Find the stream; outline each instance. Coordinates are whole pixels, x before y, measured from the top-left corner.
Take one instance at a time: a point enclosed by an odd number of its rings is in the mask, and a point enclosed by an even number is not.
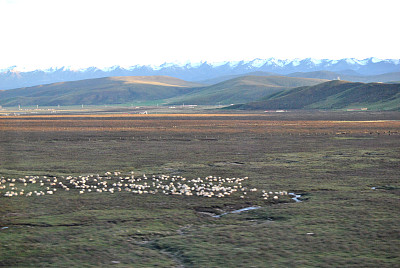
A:
[[[246,211],[253,210],[261,208],[260,206],[256,206],[252,207],[248,207],[232,211],[223,213],[219,215],[215,215],[211,217],[218,218],[224,215],[232,213],[238,213]]]
[[[223,213],[219,215],[217,215],[211,216],[215,218],[220,218],[222,216],[233,213],[239,213],[251,210],[259,209],[263,207],[259,206],[250,206],[252,207],[248,207],[232,211]],[[299,194],[292,193],[288,193],[288,195],[295,196],[290,199],[294,200],[297,204],[297,202],[302,202],[299,198],[302,196]]]
[[[299,194],[292,193],[288,193],[288,195],[291,195],[295,197],[290,198],[296,202],[302,202],[299,198],[302,196]]]

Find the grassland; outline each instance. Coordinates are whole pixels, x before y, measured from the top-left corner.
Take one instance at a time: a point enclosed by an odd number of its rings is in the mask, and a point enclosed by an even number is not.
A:
[[[50,176],[75,176],[115,171],[128,172],[133,170],[138,175],[167,174],[194,178],[212,175],[224,177],[249,177],[245,186],[269,190],[284,190],[301,194],[303,202],[297,203],[285,198],[277,202],[263,200],[254,196],[244,198],[234,195],[228,198],[206,198],[165,195],[139,195],[126,192],[115,193],[89,193],[80,195],[78,191],[58,191],[55,195],[35,196],[0,197],[0,267],[93,267],[114,265],[118,267],[348,267],[397,267],[400,261],[399,197],[400,193],[400,114],[395,112],[379,113],[302,112],[277,114],[94,115],[34,116],[0,116],[0,175],[6,178],[16,178],[27,175]],[[261,206],[260,209],[214,218],[209,213],[218,214],[249,206]],[[39,186],[31,184],[31,191]]]
[[[285,90],[303,86],[310,86],[328,81],[323,79],[299,78],[280,76],[262,76],[248,75],[238,77],[212,85],[205,87],[200,90],[195,90],[184,95],[176,96],[165,100],[169,103],[178,104],[186,103],[189,104],[210,105],[223,104],[225,105],[250,102],[259,100],[275,93],[279,93]]]
[[[162,102],[162,99],[169,98],[193,91],[195,87],[201,86],[200,84],[184,81],[177,78],[165,76],[127,76],[123,77],[108,77],[75,81],[55,83],[35,86],[31,87],[0,91],[0,104],[4,106],[34,106],[38,105],[43,106],[51,106],[88,105],[129,104],[137,102],[150,102],[155,101]]]
[[[300,87],[276,93],[268,96],[262,100],[240,106],[238,107],[242,109],[345,109],[360,108],[364,107],[370,110],[393,110],[398,111],[400,108],[400,84],[367,83],[356,83],[345,81],[335,80],[312,86]]]

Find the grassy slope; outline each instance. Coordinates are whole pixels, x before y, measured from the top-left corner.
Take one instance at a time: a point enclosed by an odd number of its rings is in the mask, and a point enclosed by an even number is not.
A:
[[[288,74],[287,76],[292,77],[314,78],[322,79],[333,80],[337,79],[337,77],[342,76],[337,73],[329,71],[315,71],[313,72],[297,72]]]
[[[19,104],[24,106],[29,105],[40,105],[44,106],[59,105],[78,105],[83,104],[87,105],[102,104],[111,104],[126,103],[138,101],[146,101],[163,99],[186,93],[192,90],[192,88],[201,85],[194,83],[184,81],[176,78],[165,76],[154,76],[128,77],[115,77],[92,79],[68,82],[64,82],[25,88],[16,89],[0,92],[0,104],[4,106],[15,106]]]
[[[400,72],[385,73],[385,74],[367,76],[355,75],[347,75],[339,74],[334,72],[326,71],[317,71],[313,72],[298,72],[289,74],[286,76],[295,77],[315,78],[333,80],[337,79],[337,77],[339,77],[343,80],[355,82],[362,82],[366,83],[375,82],[388,82],[400,79]]]
[[[211,85],[223,82],[229,80],[239,77],[244,76],[275,76],[280,74],[270,72],[256,71],[257,72],[252,72],[241,74],[233,75],[229,75],[221,76],[205,80],[203,80],[197,81],[202,84]]]
[[[358,83],[353,83],[345,81],[338,81],[336,80],[309,87],[301,87],[277,93],[268,97],[264,100],[247,104],[239,107],[246,109],[331,109],[354,108],[366,107],[372,109],[377,109],[396,110],[400,109],[400,85],[396,84],[368,83],[370,84]]]
[[[282,76],[244,76],[236,78],[203,88],[200,90],[178,97],[167,100],[169,103],[182,104],[180,103],[195,104],[220,104],[243,103],[256,100],[261,98],[286,89],[302,86],[313,85],[327,81],[320,79],[298,78],[294,78]]]

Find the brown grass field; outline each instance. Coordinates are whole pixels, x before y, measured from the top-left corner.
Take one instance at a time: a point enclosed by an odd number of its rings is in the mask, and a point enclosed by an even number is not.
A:
[[[0,267],[94,267],[114,265],[120,267],[398,267],[400,262],[400,180],[400,112],[291,112],[279,114],[225,114],[216,112],[204,114],[162,114],[140,115],[125,114],[0,116],[0,177],[17,178],[24,176],[75,176],[91,174],[103,174],[107,171],[135,172],[138,176],[144,173],[148,176],[155,174],[179,175],[188,178],[204,177],[209,175],[225,177],[250,177],[245,183],[246,187],[276,191],[281,190],[301,194],[303,202],[297,203],[287,198],[279,201],[266,201],[250,194],[243,199],[236,195],[225,198],[207,198],[164,195],[137,195],[126,192],[116,193],[87,193],[80,195],[78,190],[60,191],[53,195],[4,197],[4,190],[0,190]],[[260,209],[216,218],[209,216],[251,206],[260,206]],[[40,186],[29,186],[33,190]]]
[[[371,135],[376,134],[389,134],[394,135],[399,134],[400,125],[400,121],[396,120],[292,120],[269,120],[269,116],[261,115],[231,114],[159,114],[141,115],[120,114],[116,115],[52,115],[30,116],[4,116],[0,122],[0,131],[34,131],[55,132],[72,131],[81,132],[88,131],[101,132],[105,131],[116,132],[126,131],[135,132],[147,132],[154,134],[173,132],[186,133],[192,133],[192,132],[205,134],[210,133],[239,133],[270,134],[274,133],[291,135],[312,134],[318,135],[353,134],[362,135],[367,134]]]

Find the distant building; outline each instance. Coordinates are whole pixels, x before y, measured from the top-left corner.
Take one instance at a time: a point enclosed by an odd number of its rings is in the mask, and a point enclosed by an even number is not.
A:
[[[272,113],[277,113],[288,112],[285,110],[266,110],[263,112],[269,113],[274,112]]]
[[[351,109],[347,109],[347,111],[366,111],[369,109],[367,108],[355,108]]]

